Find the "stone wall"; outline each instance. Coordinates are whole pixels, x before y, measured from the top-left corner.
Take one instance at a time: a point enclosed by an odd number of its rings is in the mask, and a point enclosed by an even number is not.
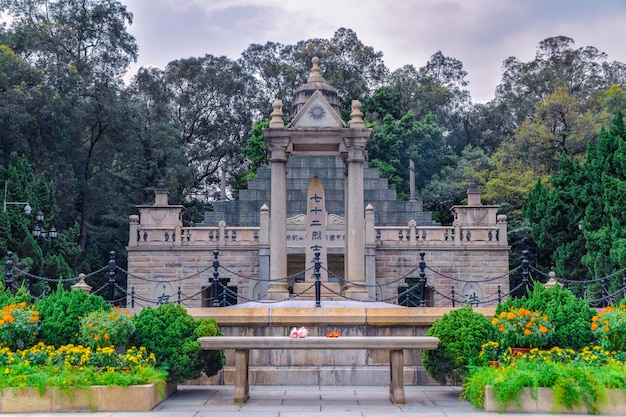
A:
[[[452,306],[452,301],[437,293],[451,296],[453,286],[456,303],[471,299],[474,292],[480,305],[492,305],[496,302],[499,290],[503,293],[508,292],[508,247],[480,248],[459,250],[455,247],[441,248],[418,248],[383,247],[376,250],[375,263],[376,267],[376,300],[385,300],[393,304],[398,304],[397,296],[406,286],[404,277],[418,279],[420,271],[417,267],[420,261],[420,251],[424,251],[427,268],[425,272],[428,287],[437,290],[430,293],[427,306]],[[178,299],[179,289],[183,304],[189,307],[207,307],[206,299],[211,296],[210,290],[204,297],[198,293],[202,288],[210,287],[210,281],[213,277],[213,250],[219,248],[219,263],[233,273],[220,270],[219,277],[230,279],[229,286],[236,286],[239,294],[238,304],[261,299],[260,260],[258,247],[221,247],[217,245],[213,248],[171,248],[163,251],[156,248],[129,249],[128,254],[129,271],[132,275],[128,277],[128,292],[134,294],[139,305],[146,305],[147,300],[152,300],[150,304],[154,305],[157,299],[165,294],[175,303]],[[492,278],[486,282],[476,282]],[[132,302],[129,296],[128,305]]]
[[[134,296],[138,306],[155,305],[159,297],[169,296],[169,301],[178,302],[180,293],[181,304],[190,307],[207,307],[208,299],[211,295],[210,288],[213,275],[212,263],[214,259],[213,251],[199,248],[173,249],[145,248],[139,251],[128,250],[129,275],[127,280],[128,292]],[[246,277],[259,277],[259,248],[234,248],[220,252],[219,258],[223,265]],[[221,271],[220,278],[230,278],[229,286],[237,286],[242,299],[256,299],[252,291],[257,282],[243,279],[232,274],[225,274]],[[131,306],[132,296],[128,296],[127,305]],[[204,295],[199,292],[204,288],[209,288]]]

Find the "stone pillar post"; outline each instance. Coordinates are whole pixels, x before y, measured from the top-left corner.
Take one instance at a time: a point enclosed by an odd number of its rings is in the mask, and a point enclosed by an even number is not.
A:
[[[268,288],[267,298],[271,300],[287,299],[289,295],[286,282],[287,272],[287,246],[286,242],[287,232],[287,208],[286,165],[288,158],[288,147],[290,140],[283,132],[284,124],[282,118],[282,101],[276,100],[273,104],[272,118],[270,122],[270,128],[264,132],[266,142],[270,151],[271,187],[270,220],[270,282]],[[274,129],[280,129],[281,132],[276,135],[271,134]],[[281,279],[286,280],[275,281]]]
[[[269,277],[270,279],[270,260],[269,237],[270,222],[269,215],[269,208],[265,204],[261,207],[260,216],[259,247],[259,292],[258,290],[259,299],[263,299],[267,296]]]
[[[128,246],[133,246],[131,247],[137,246],[138,242],[138,229],[140,217],[137,215],[130,215],[129,218],[129,242]]]
[[[499,229],[498,232],[498,245],[501,246],[508,246],[507,220],[507,216],[503,214],[499,214],[501,215],[497,215],[497,225]]]
[[[367,291],[369,299],[374,300],[378,299],[376,291],[376,235],[374,217],[374,207],[369,203],[365,210],[365,223],[366,227],[365,236],[365,274],[367,287]],[[385,297],[384,293],[378,294],[381,299]]]
[[[409,197],[409,201],[414,202],[416,201],[415,190],[415,164],[413,160],[409,160],[409,178],[410,186],[409,184],[410,190]]]
[[[346,216],[346,278],[348,282],[344,293],[347,297],[364,300],[368,299],[368,292],[365,286],[366,281],[365,266],[365,215],[363,174],[365,154],[365,149],[371,130],[364,128],[363,115],[360,109],[362,103],[353,99],[350,126],[352,131],[350,136],[343,138],[346,151],[347,177],[347,195],[345,208]]]

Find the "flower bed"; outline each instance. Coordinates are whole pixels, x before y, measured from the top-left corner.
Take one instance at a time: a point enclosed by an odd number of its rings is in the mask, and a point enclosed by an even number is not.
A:
[[[474,366],[464,384],[464,396],[477,408],[482,408],[488,411],[560,412],[597,414],[600,412],[608,414],[623,413],[625,409],[626,378],[626,366],[623,353],[609,352],[598,346],[584,348],[578,352],[571,349],[561,349],[556,347],[547,351],[532,349],[529,354],[514,358],[508,353],[503,355],[500,367],[496,369],[484,366]]]
[[[27,349],[15,351],[5,348],[0,349],[0,369],[3,376],[0,380],[0,412],[59,411],[82,410],[100,411],[123,410],[150,410],[177,389],[175,384],[166,385],[166,372],[154,367],[155,359],[153,354],[147,354],[145,348],[131,348],[123,353],[116,353],[113,347],[92,349],[88,347],[67,345],[56,348],[40,343]]]

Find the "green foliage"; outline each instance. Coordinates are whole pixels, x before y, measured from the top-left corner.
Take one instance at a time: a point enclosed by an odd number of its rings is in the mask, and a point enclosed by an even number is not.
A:
[[[133,321],[128,312],[122,311],[118,308],[95,311],[80,319],[80,328],[79,339],[82,345],[95,348],[112,346],[122,348],[127,347],[129,340],[135,329]]]
[[[225,352],[222,350],[217,351],[211,350],[204,350],[203,353],[205,365],[203,370],[208,377],[218,374],[217,373],[222,369],[226,362]],[[198,325],[196,329],[196,337],[204,337],[223,336],[216,321],[214,318],[202,318],[198,320]]]
[[[67,344],[79,344],[79,339],[80,319],[87,316],[91,312],[101,310],[110,310],[111,306],[100,296],[87,294],[82,291],[66,291],[59,282],[59,284],[56,291],[36,302],[36,309],[40,312],[41,325],[39,335],[40,340],[49,345],[59,346]]]
[[[591,320],[595,313],[589,306],[586,300],[577,298],[568,290],[556,285],[549,289],[538,283],[534,283],[533,290],[523,297],[515,299],[510,298],[504,303],[497,306],[496,315],[513,307],[537,311],[547,316],[549,321],[554,327],[554,333],[548,342],[546,346],[558,346],[564,349],[569,348],[577,350],[582,348],[592,342],[594,338],[590,326]]]
[[[154,353],[157,359],[157,364],[167,369],[169,382],[178,382],[198,378],[205,367],[217,366],[215,363],[209,364],[197,340],[198,323],[193,317],[189,316],[185,308],[177,304],[169,303],[161,305],[156,308],[147,307],[134,317],[135,324],[134,345],[146,347],[148,351]],[[217,329],[213,327],[211,323],[202,323],[201,333],[217,333]]]
[[[447,147],[443,139],[443,130],[437,124],[432,116],[425,116],[422,120],[418,120],[413,112],[408,112],[401,119],[396,120],[389,114],[385,115],[379,130],[373,133],[368,146],[371,166],[381,167],[381,176],[387,178],[391,188],[396,190],[400,199],[407,198],[410,192],[409,188],[408,175],[409,160],[414,160],[416,173],[416,188],[421,189],[432,176],[440,171],[444,166],[453,165],[456,161],[456,157]]]
[[[424,335],[438,337],[440,341],[437,349],[423,352],[422,361],[427,372],[433,379],[442,385],[449,383],[454,384],[460,384],[468,373],[468,367],[480,354],[482,345],[489,341],[496,340],[498,336],[495,328],[486,317],[473,311],[470,305],[452,311],[434,322],[432,326]]]
[[[17,292],[14,294],[3,286],[0,289],[0,308],[12,304],[16,304],[22,302],[30,303],[32,298],[30,293],[26,290],[24,286],[20,286]]]

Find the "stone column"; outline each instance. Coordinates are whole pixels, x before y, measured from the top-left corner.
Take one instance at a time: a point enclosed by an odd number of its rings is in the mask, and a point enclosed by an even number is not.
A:
[[[270,221],[270,282],[268,287],[267,298],[271,300],[278,300],[287,299],[289,295],[286,281],[287,273],[287,246],[286,242],[287,230],[286,220],[287,216],[287,206],[286,165],[288,158],[287,150],[290,140],[283,129],[284,125],[282,118],[282,103],[279,99],[273,103],[272,118],[270,122],[270,129],[263,131],[270,153],[271,185]],[[285,280],[275,281],[279,279]]]
[[[365,148],[372,130],[366,129],[362,118],[361,103],[353,99],[350,125],[351,131],[349,136],[344,137],[344,143],[346,151],[347,177],[347,193],[345,209],[346,213],[346,278],[348,282],[344,293],[346,297],[363,300],[368,299],[368,292],[365,286],[366,281],[365,268],[365,215],[363,174],[365,154]]]

